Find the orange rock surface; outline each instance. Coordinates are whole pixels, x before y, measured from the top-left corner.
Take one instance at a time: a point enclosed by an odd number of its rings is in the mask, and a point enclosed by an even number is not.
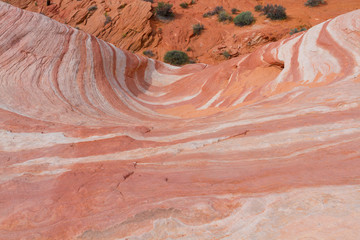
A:
[[[307,31],[264,46],[251,53],[215,65],[197,64],[175,67],[122,50],[85,32],[68,26],[42,15],[22,10],[0,1],[0,239],[235,239],[358,239],[360,226],[360,33],[360,10],[353,11],[317,25]]]
[[[186,9],[180,8],[180,3],[185,2],[191,3],[191,0],[174,0],[164,1],[173,4],[174,19],[170,21],[161,21],[154,16],[151,7],[155,8],[160,1],[154,0],[153,4],[140,0],[51,0],[51,5],[46,7],[46,0],[7,0],[7,2],[24,9],[42,13],[58,21],[78,28],[99,38],[111,43],[120,48],[142,54],[144,50],[151,50],[155,54],[154,59],[162,60],[166,52],[170,50],[184,50],[194,61],[212,64],[226,60],[222,53],[226,51],[233,57],[252,52],[264,44],[288,37],[291,29],[304,27],[309,28],[326,20],[347,12],[360,8],[360,0],[326,0],[326,4],[312,8],[304,6],[305,0],[298,1],[290,0],[274,0],[270,1],[254,0],[197,0]],[[203,14],[214,9],[217,6],[223,6],[226,11],[230,13],[232,8],[236,8],[240,11],[252,11],[256,19],[255,23],[250,26],[238,27],[231,23],[221,23],[217,21],[217,15],[204,19]],[[254,6],[261,4],[266,5],[267,3],[280,4],[286,8],[288,19],[284,21],[271,21],[259,13],[254,11]],[[192,24],[201,23],[206,28],[200,36],[193,36]],[[98,8],[93,11],[88,11],[94,6]]]

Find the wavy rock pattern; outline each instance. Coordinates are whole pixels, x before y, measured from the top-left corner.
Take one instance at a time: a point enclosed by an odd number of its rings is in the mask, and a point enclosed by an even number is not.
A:
[[[255,52],[214,66],[195,64],[178,68],[124,51],[81,31],[68,27],[40,14],[30,13],[0,2],[0,204],[0,239],[315,239],[358,239],[360,226],[360,76],[360,9],[323,23],[283,41],[267,45]]]
[[[158,36],[153,34],[153,30],[150,24],[150,19],[153,14],[151,11],[151,3],[141,0],[60,0],[52,0],[48,7],[46,0],[6,0],[11,4],[20,8],[35,12],[41,13],[52,18],[59,22],[64,23],[82,30],[108,42],[112,43],[118,47],[131,51],[138,51],[142,48],[146,48],[153,42],[156,44],[160,40]]]

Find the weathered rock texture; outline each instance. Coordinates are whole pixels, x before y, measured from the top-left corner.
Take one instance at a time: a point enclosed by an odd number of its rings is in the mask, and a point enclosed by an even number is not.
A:
[[[360,9],[318,25],[306,32],[294,35],[288,39],[267,45],[253,53],[213,66],[198,64],[177,68],[121,50],[84,32],[61,24],[45,16],[24,11],[0,1],[0,239],[268,239],[358,239],[360,232],[360,38]]]
[[[132,51],[138,51],[142,48],[147,48],[152,42],[156,43],[160,40],[153,31],[150,23],[150,19],[153,15],[150,2],[146,2],[142,0],[84,0],[80,1],[76,0],[52,0],[48,7],[46,0],[9,0],[10,3],[18,7],[32,11],[41,13],[58,21],[72,26],[82,30],[104,40],[114,44],[119,47]]]
[[[179,50],[186,51],[189,56],[197,62],[213,64],[226,60],[223,53],[227,52],[233,57],[252,52],[261,46],[269,42],[273,42],[288,37],[291,29],[304,27],[308,28],[334,17],[360,8],[360,0],[326,0],[326,4],[312,8],[304,6],[305,0],[273,0],[266,2],[259,0],[196,0],[194,4],[190,4],[192,0],[170,0],[164,1],[173,4],[172,8],[175,16],[172,20],[164,21],[154,16],[154,9],[161,0],[154,0],[152,4],[143,0],[51,0],[49,7],[46,0],[5,0],[15,6],[35,12],[41,13],[58,21],[80,29],[110,43],[120,48],[142,54],[144,50],[150,50],[156,55],[151,58],[162,60],[166,52],[170,50]],[[214,9],[217,6],[222,6],[229,14],[232,8],[236,8],[240,11],[252,11],[256,19],[255,23],[249,26],[237,27],[231,22],[222,23],[217,20],[217,15],[210,17],[204,18],[203,14]],[[280,4],[286,8],[288,19],[283,21],[271,21],[259,12],[254,12],[254,6],[265,3]],[[194,36],[192,26],[198,23],[204,24],[205,29],[200,36]],[[179,6],[183,2],[189,3],[189,7],[184,9]]]

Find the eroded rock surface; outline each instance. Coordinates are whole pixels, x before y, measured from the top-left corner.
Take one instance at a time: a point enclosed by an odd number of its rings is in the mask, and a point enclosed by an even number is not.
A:
[[[149,46],[152,42],[160,40],[153,31],[149,21],[152,15],[150,2],[146,2],[142,0],[118,0],[114,1],[108,0],[96,0],[84,0],[80,1],[76,0],[52,0],[48,7],[45,0],[33,1],[35,0],[9,0],[10,3],[17,7],[43,14],[52,18],[60,22],[65,23],[76,28],[84,31],[124,49],[131,51],[138,51]]]
[[[254,52],[214,66],[202,64],[188,65],[178,68],[121,50],[84,32],[59,23],[45,16],[25,11],[0,2],[0,208],[0,239],[355,239],[359,237],[360,221],[360,104],[360,10],[354,11],[323,23],[285,40],[267,45]]]
[[[141,0],[51,0],[49,7],[46,0],[6,0],[9,4],[31,11],[43,14],[61,22],[89,33],[122,49],[131,51],[143,55],[144,50],[150,50],[154,53],[153,59],[162,60],[167,51],[174,50],[180,50],[186,52],[194,62],[214,64],[224,61],[229,53],[231,58],[253,52],[265,44],[289,37],[291,29],[309,28],[334,17],[360,8],[360,0],[328,0],[319,7],[305,7],[306,0],[297,1],[291,0],[274,0],[267,2],[256,0],[196,0],[193,5],[191,0],[171,0],[165,1],[173,5],[172,9],[175,15],[173,19],[161,20],[155,16],[155,8],[160,0],[155,0],[151,3]],[[254,15],[256,21],[251,26],[237,27],[231,22],[218,22],[218,16],[202,17],[206,13],[218,6],[222,6],[229,14],[234,7],[239,10],[237,14],[244,11],[251,11]],[[285,6],[288,17],[285,21],[271,21],[260,12],[255,12],[254,7],[259,4],[267,5],[267,3],[278,4]],[[194,36],[192,26],[198,23],[203,24],[205,29],[199,36]],[[184,2],[188,2],[188,8],[184,9],[179,5]],[[232,14],[233,18],[236,14]]]

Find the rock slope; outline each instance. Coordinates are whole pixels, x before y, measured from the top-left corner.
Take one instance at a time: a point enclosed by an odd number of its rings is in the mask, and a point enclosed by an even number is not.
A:
[[[325,22],[285,40],[267,45],[251,54],[241,56],[218,65],[194,64],[178,68],[121,50],[84,32],[59,23],[45,16],[21,10],[0,1],[0,239],[254,239],[358,239],[360,226],[360,20],[360,9]]]
[[[153,59],[162,60],[166,52],[172,50],[184,50],[194,61],[204,63],[213,64],[227,60],[223,53],[227,52],[232,57],[252,52],[267,43],[272,42],[288,37],[291,29],[304,27],[308,28],[334,17],[360,8],[360,0],[326,0],[326,4],[314,8],[304,6],[305,0],[273,0],[269,1],[251,0],[196,0],[193,5],[191,0],[170,0],[164,1],[173,4],[172,10],[176,16],[171,20],[160,20],[155,15],[155,8],[160,0],[149,1],[137,0],[51,0],[49,7],[46,0],[3,0],[17,7],[46,15],[60,22],[82,30],[114,45],[119,48],[142,54],[144,50],[150,50],[154,53]],[[203,14],[212,10],[217,6],[222,6],[229,14],[234,7],[240,11],[250,11],[254,14],[256,21],[251,26],[237,27],[231,22],[220,23],[217,15],[204,18]],[[271,21],[261,13],[254,11],[254,7],[259,4],[265,5],[269,3],[284,5],[289,19],[282,21]],[[194,36],[192,26],[198,23],[204,24],[205,30],[198,36]],[[190,6],[184,9],[179,6],[186,1]]]
[[[150,23],[150,19],[153,15],[150,2],[146,2],[142,0],[119,0],[115,1],[107,0],[84,0],[80,1],[76,0],[51,0],[49,7],[46,0],[8,0],[9,3],[20,8],[40,13],[50,17],[58,21],[75,27],[124,49],[131,51],[138,51],[142,48],[146,48],[152,43],[156,44],[159,40],[158,36],[154,34]]]

